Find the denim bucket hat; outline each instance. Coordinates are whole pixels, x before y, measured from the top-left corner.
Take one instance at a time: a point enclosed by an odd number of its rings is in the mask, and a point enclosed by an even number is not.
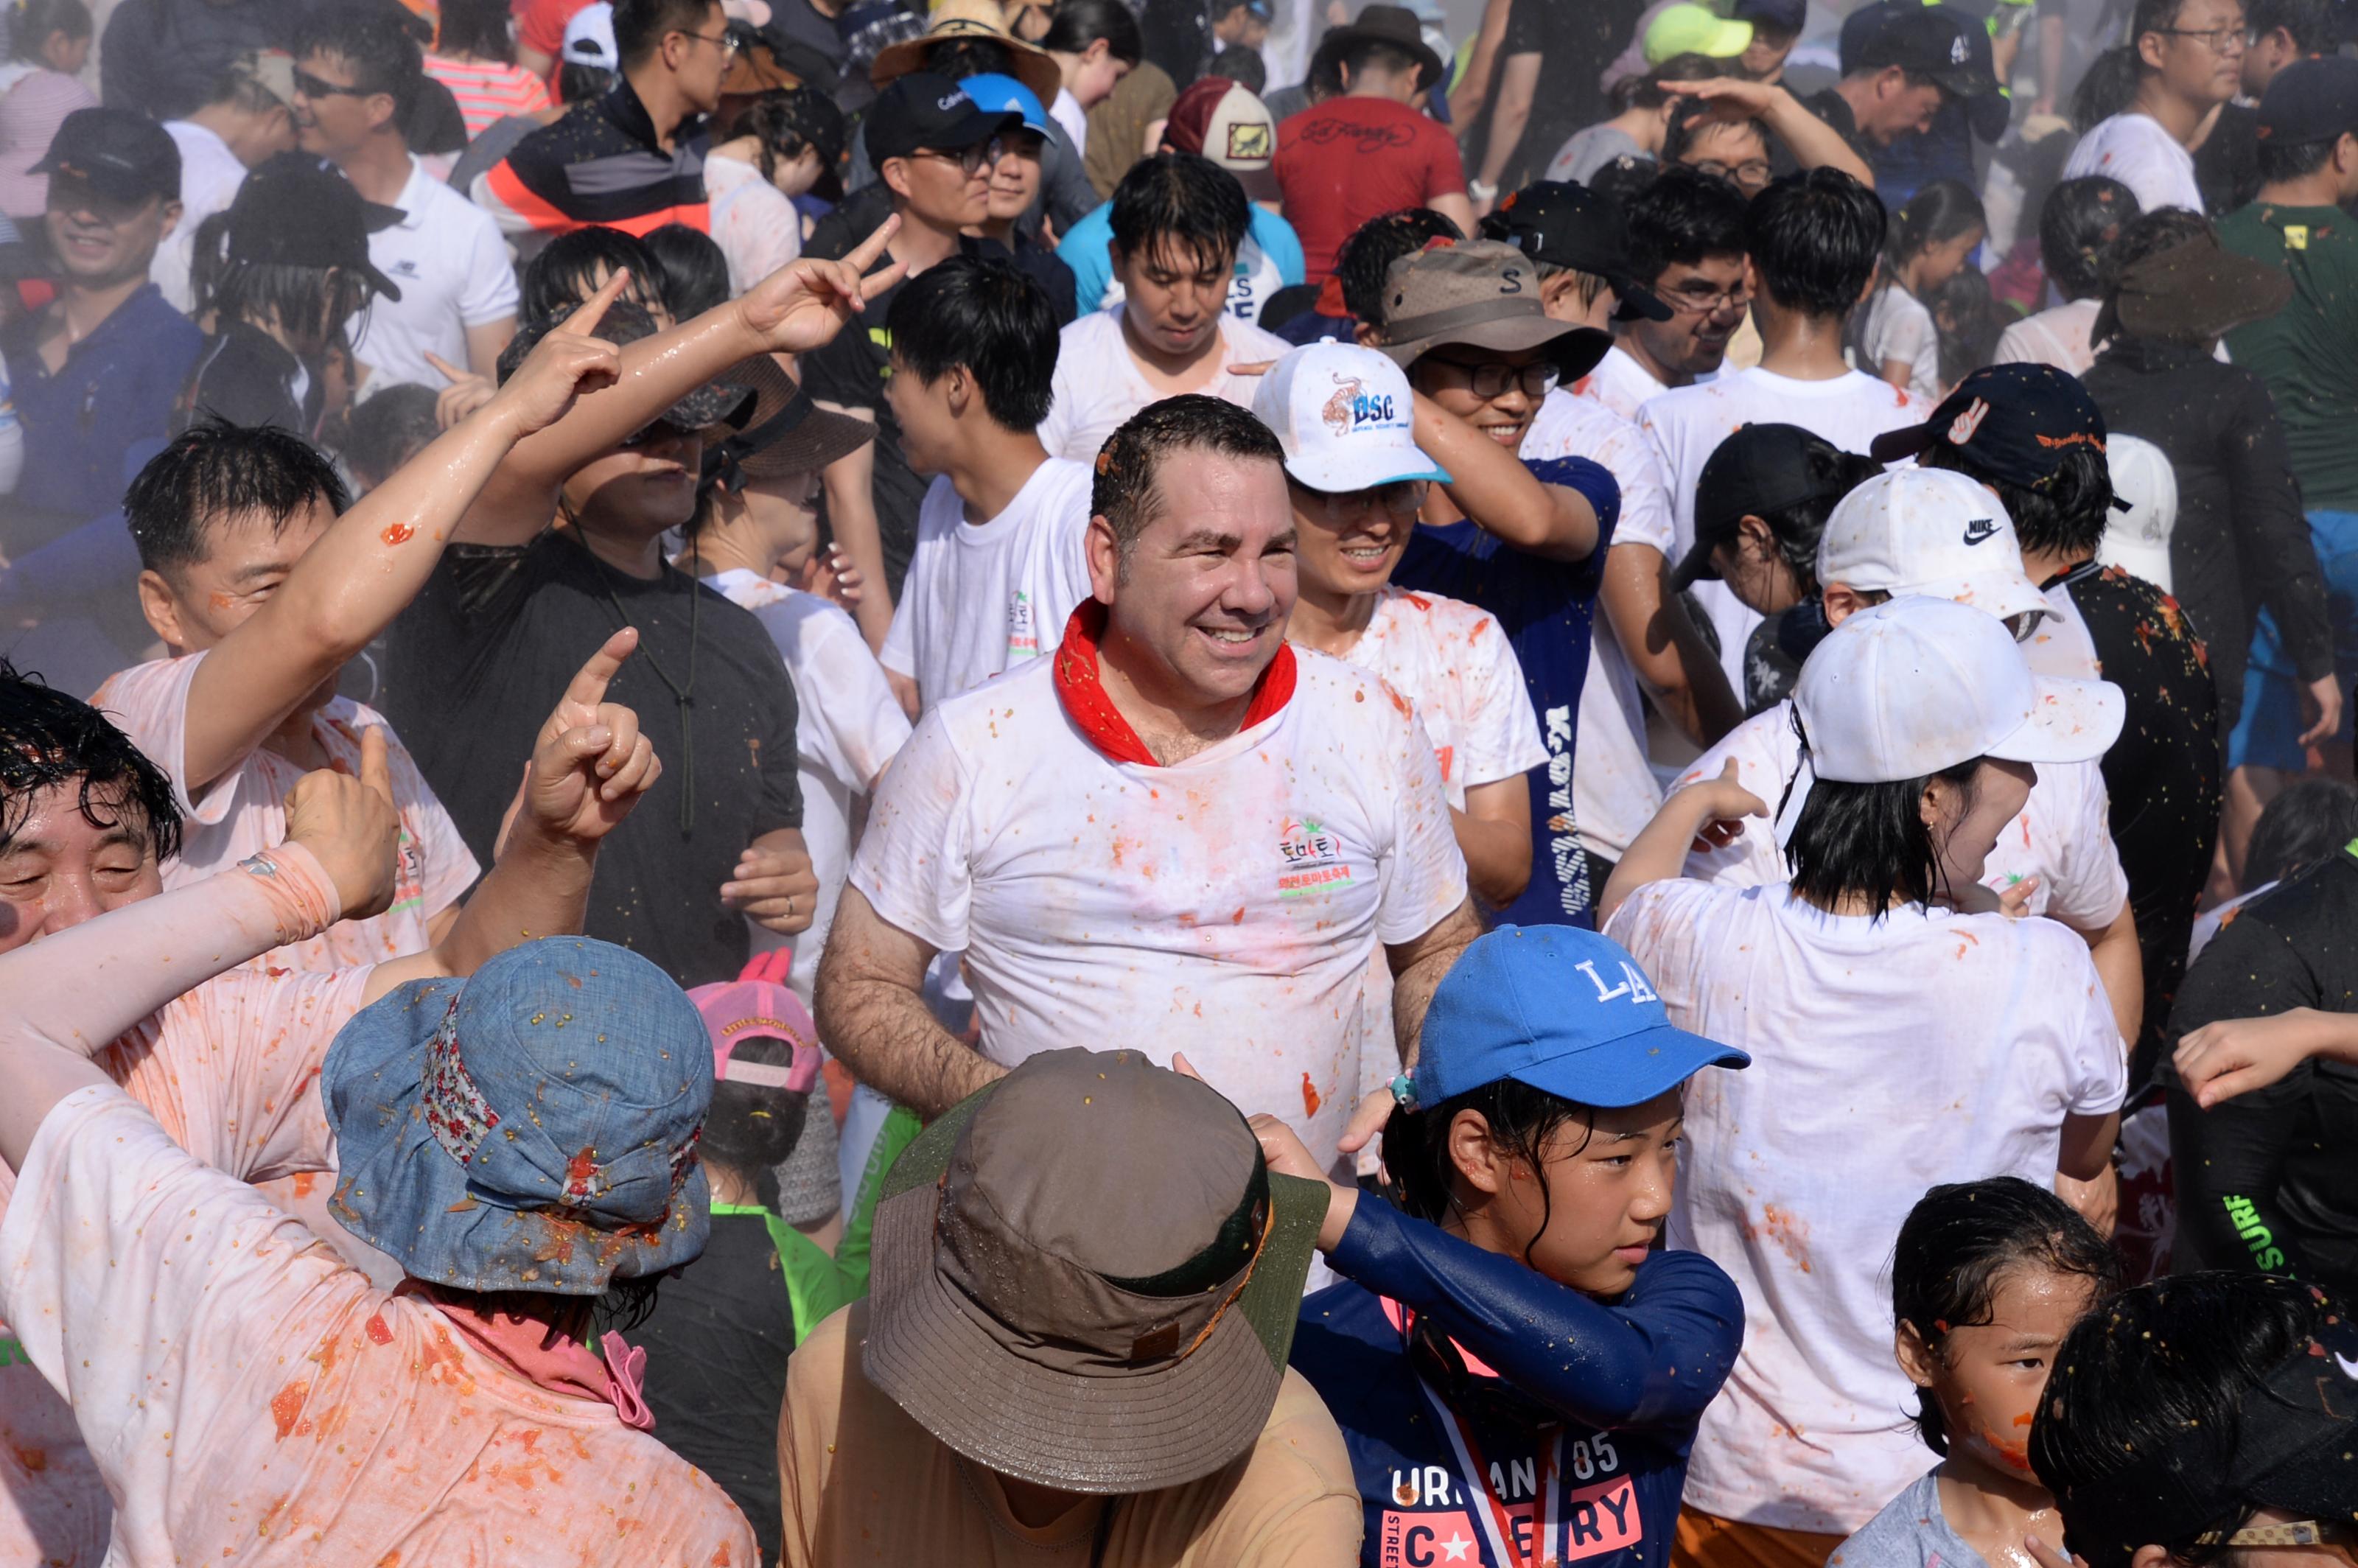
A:
[[[641,956],[584,936],[531,942],[493,957],[471,980],[420,980],[398,988],[347,1022],[326,1055],[320,1087],[338,1141],[341,1173],[330,1208],[344,1227],[396,1259],[414,1278],[468,1291],[598,1295],[612,1279],[651,1275],[692,1260],[705,1249],[709,1191],[696,1152],[713,1089],[713,1048],[699,1013],[667,976]]]

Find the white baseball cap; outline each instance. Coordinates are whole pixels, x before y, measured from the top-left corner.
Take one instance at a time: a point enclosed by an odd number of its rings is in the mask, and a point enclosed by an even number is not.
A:
[[[1803,665],[1792,697],[1803,747],[1801,763],[1776,827],[1780,848],[1789,841],[1811,786],[1818,778],[1844,783],[1879,783],[1917,779],[1977,758],[2061,763],[2099,759],[2118,737],[2125,716],[2124,694],[2113,683],[2037,676],[2000,620],[1952,600],[1918,595],[1892,600],[1847,618],[1815,648]]]
[[[2118,567],[2159,587],[2165,593],[2173,591],[2169,548],[2179,512],[2180,498],[2173,467],[2167,456],[2152,443],[2134,437],[2114,436],[2108,443],[2106,455],[2115,498],[2128,503],[2128,510],[2112,512],[2097,554],[2103,564]]]
[[[1417,446],[1412,437],[1413,395],[1404,371],[1382,351],[1330,340],[1293,350],[1272,363],[1255,395],[1252,412],[1274,431],[1283,450],[1287,472],[1304,486],[1326,493],[1350,492],[1405,480],[1450,481],[1451,476]]]
[[[2002,503],[1988,487],[1957,471],[1912,466],[1885,471],[1852,490],[1831,513],[1819,543],[1815,571],[1820,584],[1843,583],[1855,589],[1880,589],[1895,595],[1927,595],[1965,603],[2002,621],[2020,615],[2050,615],[2054,611],[2024,570],[2015,528]]]
[[[621,69],[613,26],[613,6],[603,0],[575,12],[565,27],[560,51],[560,60],[617,71]]]

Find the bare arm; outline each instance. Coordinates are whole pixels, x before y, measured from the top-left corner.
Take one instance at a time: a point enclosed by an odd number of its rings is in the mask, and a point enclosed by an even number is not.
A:
[[[493,471],[522,438],[558,419],[580,394],[611,382],[619,358],[614,346],[593,336],[611,285],[579,313],[579,325],[550,333],[505,388],[436,440],[337,520],[302,557],[250,616],[210,651],[190,682],[185,724],[183,787],[193,795],[234,768],[327,679],[394,621],[427,582],[462,516]]]
[[[1429,208],[1455,223],[1460,232],[1470,236],[1474,234],[1477,222],[1474,205],[1467,194],[1463,192],[1450,192],[1432,196]]]
[[[477,374],[496,379],[498,358],[516,331],[516,319],[512,315],[480,325],[464,328],[469,366]]]
[[[1466,810],[1451,809],[1452,825],[1458,847],[1466,862],[1469,885],[1483,901],[1495,907],[1506,906],[1525,892],[1531,874],[1532,852],[1530,814],[1530,789],[1526,778],[1520,774],[1468,787]]]
[[[838,549],[848,557],[871,589],[852,612],[871,652],[881,652],[891,627],[894,609],[883,586],[886,581],[880,527],[873,497],[874,444],[865,442],[820,471],[828,523]],[[873,422],[872,412],[820,401],[817,406]]]
[[[1523,137],[1536,94],[1543,56],[1531,51],[1509,57],[1499,73],[1498,94],[1478,177],[1487,186],[1498,184],[1511,157]]]
[[[936,950],[882,918],[856,885],[845,886],[814,985],[819,1036],[860,1082],[930,1120],[1007,1071],[943,1029],[921,995],[924,976]]]
[[[2038,19],[2039,41],[2039,92],[2033,105],[2033,113],[2047,114],[2055,114],[2067,50],[2066,19],[2061,14],[2040,16]]]
[[[1463,83],[1451,99],[1453,120],[1469,128],[1476,122],[1487,102],[1495,62],[1509,20],[1512,0],[1487,0]]]
[[[2132,909],[2125,898],[2117,916],[2098,933],[2081,932],[2089,946],[2092,961],[2097,970],[2123,1041],[2133,1043],[2138,1038],[2142,1022],[2144,983],[2140,946]]]
[[[2277,1082],[2310,1057],[2358,1065],[2358,1014],[2328,1012],[2302,1005],[2268,1016],[2215,1021],[2186,1033],[2174,1050],[2174,1066],[2181,1082],[2202,1109]]]
[[[1547,484],[1535,478],[1516,455],[1421,393],[1414,395],[1413,436],[1417,445],[1454,477],[1444,490],[1459,511],[1487,532],[1517,549],[1552,559],[1574,562],[1585,560],[1596,549],[1599,535],[1598,518],[1586,499],[1569,487]]]
[[[1641,686],[1661,711],[1692,742],[1710,748],[1743,719],[1742,708],[1720,664],[1695,628],[1681,600],[1668,589],[1669,564],[1655,546],[1633,542],[1609,546],[1600,594],[1608,624]]]
[[[1912,380],[1913,362],[1886,358],[1878,362],[1877,377],[1897,390],[1907,391]]]
[[[1618,861],[1595,908],[1600,931],[1632,892],[1648,883],[1680,877],[1691,849],[1724,847],[1740,833],[1742,817],[1768,816],[1767,805],[1738,784],[1738,763],[1731,757],[1719,778],[1702,780],[1671,795]]]
[[[524,70],[546,81],[553,72],[555,62],[550,56],[532,46],[519,42],[516,46],[516,63]]]
[[[2119,1116],[2116,1111],[2098,1116],[2069,1115],[2064,1119],[2058,1163],[2059,1173],[2078,1182],[2093,1182],[2109,1170],[2119,1127]]]
[[[1709,117],[1728,121],[1759,119],[1787,148],[1804,169],[1830,166],[1873,188],[1873,171],[1843,137],[1782,86],[1728,78],[1664,84],[1670,92],[1700,100]]]
[[[1482,923],[1470,898],[1421,936],[1404,945],[1386,945],[1386,957],[1394,979],[1392,1005],[1396,1037],[1403,1067],[1414,1067],[1422,1022],[1433,993],[1457,957],[1482,932]]]

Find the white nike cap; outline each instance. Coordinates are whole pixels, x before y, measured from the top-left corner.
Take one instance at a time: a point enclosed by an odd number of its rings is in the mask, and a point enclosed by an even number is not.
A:
[[[1450,476],[1416,445],[1412,436],[1413,397],[1405,372],[1387,355],[1368,348],[1327,340],[1286,352],[1265,373],[1254,397],[1253,413],[1278,436],[1287,472],[1303,486],[1326,493],[1347,493],[1405,480],[1450,481]]]
[[[2134,437],[2115,436],[2107,442],[2106,455],[2115,497],[2129,503],[2127,512],[2112,511],[2097,556],[2104,564],[2121,568],[2169,592],[2174,591],[2169,546],[2179,514],[2180,497],[2173,467],[2167,456],[2152,443]]]
[[[1848,784],[1915,780],[1980,757],[2033,762],[2077,762],[2099,759],[2118,737],[2125,716],[2124,694],[2113,683],[2036,676],[2001,621],[1951,600],[1915,595],[1890,600],[1849,617],[1818,645],[1803,665],[1792,698],[1803,744],[1801,764],[1776,825],[1779,847],[1789,842],[1808,791],[1818,778]]]
[[[2052,607],[2025,573],[2014,524],[1995,493],[1978,481],[1952,470],[1910,466],[1887,471],[1855,488],[1832,512],[1820,538],[1816,565],[1818,581],[1904,595],[1926,595],[1964,603],[1997,618],[2053,614]]]

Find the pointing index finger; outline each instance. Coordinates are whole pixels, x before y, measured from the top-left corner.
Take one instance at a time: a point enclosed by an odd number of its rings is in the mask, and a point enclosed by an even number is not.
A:
[[[423,356],[430,366],[454,384],[469,378],[470,373],[460,370],[428,350]]]
[[[617,267],[589,300],[563,322],[558,330],[584,337],[594,335],[607,310],[631,281],[631,270],[625,266]]]
[[[605,700],[608,685],[635,647],[638,636],[636,628],[624,627],[612,633],[581,667],[568,684],[563,701],[567,704],[577,704],[593,710]]]
[[[379,795],[390,806],[394,800],[390,779],[387,741],[383,726],[371,725],[362,734],[360,781],[364,786]]]

